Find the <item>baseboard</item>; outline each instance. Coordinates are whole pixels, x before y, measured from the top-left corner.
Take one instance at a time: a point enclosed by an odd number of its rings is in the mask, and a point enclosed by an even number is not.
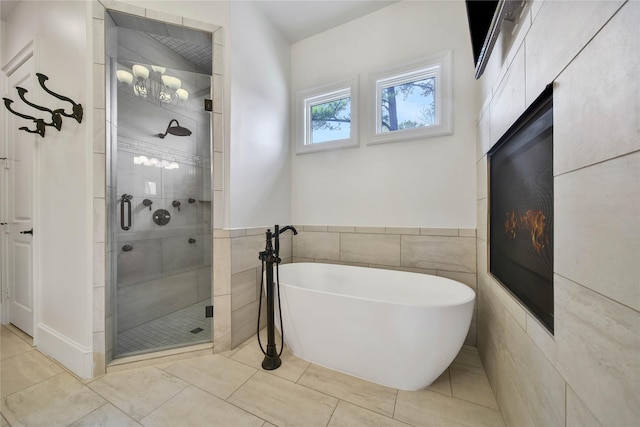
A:
[[[82,379],[90,379],[93,375],[93,351],[64,336],[46,325],[39,323],[37,327],[36,335],[37,339],[36,345],[39,350],[51,357]]]

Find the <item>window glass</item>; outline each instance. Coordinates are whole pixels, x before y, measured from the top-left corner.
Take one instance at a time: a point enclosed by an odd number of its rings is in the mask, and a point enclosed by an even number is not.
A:
[[[420,139],[453,133],[452,121],[451,52],[444,52],[407,64],[397,66],[369,75],[369,86],[374,99],[369,108],[370,113],[368,144],[394,142],[412,139]]]
[[[310,106],[311,128],[311,135],[310,142],[314,144],[350,138],[351,134],[351,97],[345,97],[335,100],[321,103]]]
[[[386,86],[382,86],[379,98],[381,101],[381,121],[379,125],[382,132],[386,132],[416,128],[434,125],[436,120],[435,103],[435,76],[423,79],[395,85]]]
[[[358,116],[357,112],[358,106],[358,78],[354,77],[348,80],[329,84],[320,87],[299,91],[296,98],[296,154],[359,146],[358,133]]]

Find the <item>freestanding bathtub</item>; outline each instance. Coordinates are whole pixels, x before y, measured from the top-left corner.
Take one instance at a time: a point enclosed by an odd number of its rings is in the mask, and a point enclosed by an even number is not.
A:
[[[465,285],[446,278],[422,274],[362,267],[313,263],[282,264],[279,268],[281,301],[285,344],[294,355],[310,362],[383,385],[404,390],[417,390],[428,386],[444,372],[461,349],[470,326],[475,296],[474,291]],[[275,324],[279,327],[278,317]]]

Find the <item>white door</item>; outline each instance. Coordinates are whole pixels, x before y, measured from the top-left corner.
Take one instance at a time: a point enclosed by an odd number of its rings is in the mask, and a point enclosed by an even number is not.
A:
[[[7,302],[9,314],[9,322],[32,336],[33,332],[33,255],[33,233],[33,220],[34,162],[36,138],[41,136],[18,129],[24,126],[35,129],[34,123],[7,112],[6,155],[7,159],[4,165],[0,163],[7,180],[6,200],[7,204],[5,225],[3,226],[7,243]],[[7,97],[13,100],[12,108],[22,113],[37,116],[36,112],[21,101],[14,87],[19,86],[29,90],[28,98],[32,103],[37,93],[37,79],[34,73],[34,58],[31,57],[8,76],[8,84]]]

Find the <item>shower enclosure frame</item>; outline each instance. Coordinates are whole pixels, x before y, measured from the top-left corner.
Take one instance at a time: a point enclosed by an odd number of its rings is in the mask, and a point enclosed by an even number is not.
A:
[[[113,180],[117,163],[114,155],[117,144],[117,121],[115,111],[114,97],[117,87],[113,69],[108,66],[109,61],[105,60],[104,70],[106,94],[105,99],[106,124],[107,128],[105,142],[106,178],[105,259],[104,333],[103,331],[104,343],[100,347],[104,346],[104,358],[102,363],[99,348],[94,351],[97,369],[94,374],[101,374],[100,365],[105,366],[113,364],[115,345],[114,337],[116,336],[114,310],[117,285],[116,263],[113,257],[116,243],[112,228],[118,207],[116,189]],[[216,55],[212,52],[211,95],[217,108],[212,111],[209,122],[209,143],[210,165],[208,172],[211,180],[210,195],[211,202],[209,235],[211,247],[213,244],[213,233],[216,216],[214,212],[214,189],[222,189],[222,182],[214,182],[213,169],[217,163],[214,159],[223,158],[223,133],[214,131],[214,123],[223,124],[222,97],[223,67],[215,61]],[[189,22],[192,26],[182,25],[186,28],[211,33],[212,49],[219,50],[217,57],[222,58],[224,34],[222,28],[214,25],[195,21],[181,17],[176,17],[179,22]],[[166,353],[179,353],[213,348],[213,319],[209,319],[212,323],[212,335],[207,343],[181,347],[159,353],[154,353],[153,357]],[[111,3],[108,10],[123,13],[132,13],[131,5],[127,5],[120,11],[117,3]],[[211,291],[210,304],[213,300],[213,247],[210,254],[211,276],[209,283]],[[157,16],[157,14],[145,9],[136,8],[136,17],[149,19],[146,14]],[[103,9],[104,15],[103,24],[105,41],[109,39],[106,23],[108,19],[107,9]],[[125,363],[127,358],[117,360]],[[109,56],[106,50],[104,56]],[[215,200],[222,200],[220,196]]]

